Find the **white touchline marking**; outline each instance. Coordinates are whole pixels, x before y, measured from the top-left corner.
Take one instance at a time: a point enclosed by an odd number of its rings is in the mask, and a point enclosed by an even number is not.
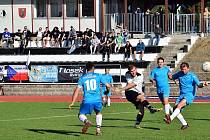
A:
[[[15,119],[5,120],[0,120],[0,122],[5,122],[14,121],[18,121],[33,120],[47,119],[54,118],[63,118],[68,117],[77,116],[79,115],[64,115],[62,116],[55,116],[41,117],[26,118],[19,119]],[[109,114],[114,115],[123,114],[136,113],[134,112],[118,112],[114,113],[102,113],[105,114]]]

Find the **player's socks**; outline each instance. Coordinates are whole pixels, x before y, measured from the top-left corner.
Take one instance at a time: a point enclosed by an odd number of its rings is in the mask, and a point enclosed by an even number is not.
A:
[[[167,104],[164,106],[165,114],[168,115],[169,114],[169,110],[170,106],[171,105]]]
[[[155,108],[152,106],[150,104],[147,100],[144,100],[142,103],[144,106],[145,107],[149,109],[150,111],[150,113],[154,113],[160,111],[160,109]]]
[[[172,114],[174,110],[173,107],[170,106],[170,104],[169,104],[169,108],[170,114]]]
[[[96,124],[97,126],[101,126],[102,124],[102,114],[98,114],[97,116],[96,114]]]
[[[188,125],[183,116],[180,112],[177,116],[177,117],[182,124],[184,126]]]
[[[101,126],[97,126],[96,129],[96,136],[98,136],[102,135],[101,130]]]
[[[170,117],[171,121],[177,116],[180,114],[180,109],[178,108],[176,108]]]
[[[111,102],[110,97],[108,97],[107,101],[107,105],[110,106]]]
[[[136,119],[136,123],[134,124],[139,125],[140,124],[143,118],[143,115],[141,114],[137,114]]]
[[[87,119],[87,118],[84,114],[80,114],[79,116],[79,120],[85,123],[85,122]]]

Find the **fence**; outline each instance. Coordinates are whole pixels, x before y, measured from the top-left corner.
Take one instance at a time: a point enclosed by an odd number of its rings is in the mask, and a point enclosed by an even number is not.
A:
[[[139,14],[131,13],[126,13],[128,14],[122,13],[115,13],[113,14],[105,14],[105,32],[109,32],[116,28],[116,25],[123,23],[123,25],[127,25],[127,29],[131,32],[135,33],[144,33],[142,34],[150,33],[152,32],[156,24],[159,24],[161,28],[165,31],[165,14],[157,14],[159,15],[154,14],[150,14],[138,13]],[[170,13],[168,16],[168,31],[170,34],[179,33],[190,33],[201,32],[201,14],[176,14]],[[205,32],[209,32],[209,24],[210,18],[206,18],[204,23],[205,31]]]

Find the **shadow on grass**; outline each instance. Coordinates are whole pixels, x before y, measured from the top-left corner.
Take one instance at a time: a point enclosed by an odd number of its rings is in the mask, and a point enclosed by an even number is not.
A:
[[[206,121],[210,121],[210,119],[206,118],[201,118],[203,119],[197,118],[189,118],[187,119],[195,120]]]
[[[24,130],[31,131],[37,133],[43,134],[48,133],[52,133],[66,135],[78,136],[82,135],[81,132],[76,131],[72,131],[60,130],[44,129],[26,129]],[[86,135],[93,135],[95,134],[86,133]]]
[[[103,118],[103,120],[108,120],[121,121],[136,121],[132,119],[119,118]]]
[[[63,107],[65,108],[52,108],[50,109],[59,110],[69,110],[69,108],[67,107]],[[72,110],[79,110],[80,106],[75,106],[70,109]]]

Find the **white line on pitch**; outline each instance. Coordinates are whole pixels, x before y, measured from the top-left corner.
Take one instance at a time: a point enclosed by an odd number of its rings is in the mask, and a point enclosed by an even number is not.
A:
[[[62,116],[56,116],[42,117],[38,117],[28,118],[16,119],[4,120],[0,120],[0,122],[5,122],[14,121],[18,121],[33,120],[47,119],[54,118],[63,118],[68,117],[77,116],[79,115],[64,115]],[[117,115],[120,114],[126,114],[135,113],[133,112],[118,112],[114,113],[102,113],[105,114]]]

